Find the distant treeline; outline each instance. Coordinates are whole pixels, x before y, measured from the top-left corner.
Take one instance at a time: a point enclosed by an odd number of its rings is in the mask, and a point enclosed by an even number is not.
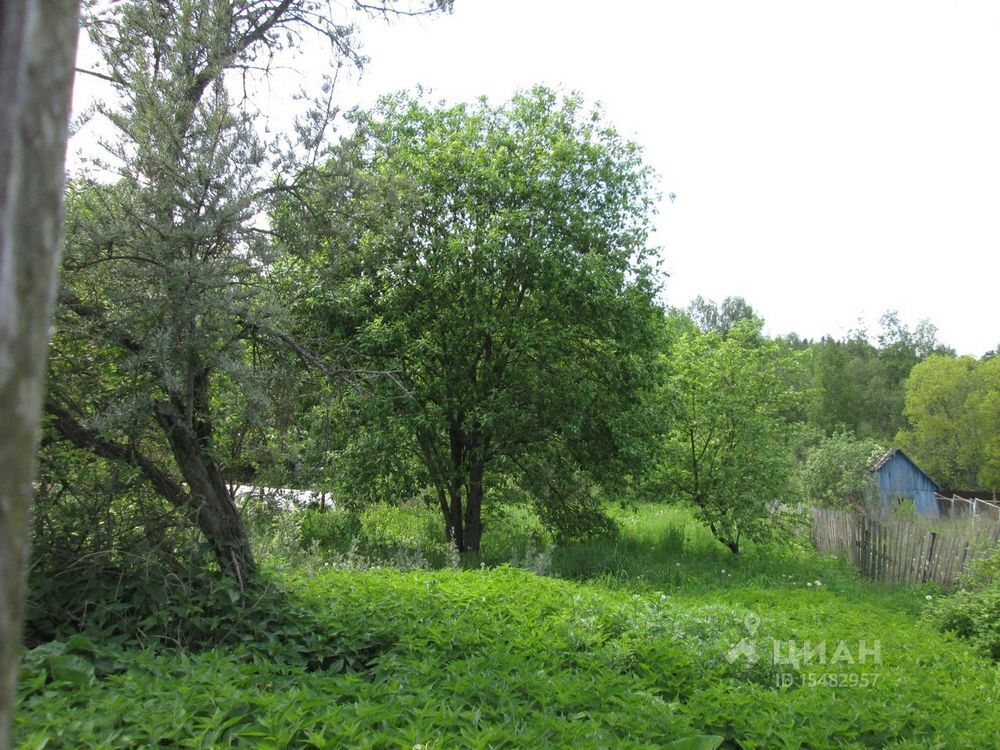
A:
[[[802,367],[797,388],[805,395],[799,417],[807,429],[807,435],[846,433],[859,440],[904,448],[941,486],[991,492],[1000,485],[1000,359],[995,348],[979,359],[957,355],[955,350],[938,340],[936,326],[924,319],[911,329],[894,310],[882,315],[878,332],[872,333],[860,328],[839,339],[827,335],[815,342],[792,333],[775,339],[800,355]],[[740,297],[729,297],[720,304],[697,297],[687,309],[673,311],[676,320],[688,321],[703,330],[725,332],[742,319],[760,320],[750,304]]]

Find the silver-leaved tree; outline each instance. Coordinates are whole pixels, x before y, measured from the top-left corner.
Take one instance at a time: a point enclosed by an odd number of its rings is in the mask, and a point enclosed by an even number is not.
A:
[[[200,530],[222,572],[246,587],[255,576],[255,564],[242,520],[230,495],[219,451],[220,385],[236,391],[253,390],[250,343],[261,336],[262,297],[268,280],[267,233],[259,219],[279,185],[252,95],[253,80],[262,81],[280,55],[293,53],[309,35],[324,37],[331,47],[330,66],[344,60],[361,65],[351,18],[358,13],[418,13],[446,9],[450,3],[329,3],[306,0],[133,0],[88,7],[84,23],[101,62],[87,73],[108,87],[95,113],[112,127],[97,177],[75,180],[69,192],[64,273],[58,294],[57,323],[46,408],[52,431],[77,449],[127,467]],[[285,178],[294,179],[294,167],[285,163]]]

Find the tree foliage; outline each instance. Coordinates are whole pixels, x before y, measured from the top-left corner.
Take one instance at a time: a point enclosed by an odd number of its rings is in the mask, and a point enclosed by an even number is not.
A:
[[[359,421],[345,451],[362,452],[368,466],[383,466],[379,474],[407,473],[406,460],[434,490],[450,537],[461,550],[477,550],[481,534],[480,512],[492,476],[515,475],[552,518],[563,518],[568,507],[599,516],[581,478],[607,476],[630,451],[628,422],[648,374],[656,311],[646,243],[652,197],[649,175],[637,150],[579,101],[538,87],[503,105],[434,106],[405,94],[383,100],[317,186],[309,213],[289,209],[278,215],[281,231],[302,260],[295,274],[313,273],[317,290],[297,305],[304,324],[327,353],[372,374],[345,406]],[[302,234],[311,217],[331,217],[312,222],[313,234]]]
[[[703,332],[715,331],[724,337],[738,322],[747,321],[762,323],[760,318],[749,303],[742,297],[726,297],[720,305],[699,295],[691,303],[687,309],[687,313]]]
[[[760,337],[759,321],[748,320],[735,324],[725,337],[716,332],[683,334],[672,344],[668,359],[669,376],[663,396],[668,430],[662,462],[663,482],[671,498],[691,504],[695,513],[731,551],[738,552],[743,539],[764,540],[774,532],[780,522],[779,504],[791,499],[790,425],[784,416],[797,398],[787,381],[786,372],[795,366],[792,356],[776,343]]]
[[[873,478],[868,470],[872,461],[886,453],[884,448],[872,439],[858,439],[846,431],[839,431],[830,436],[825,436],[805,451],[804,459],[799,473],[805,496],[814,505],[822,507],[843,508],[863,510],[875,491]]]
[[[58,334],[53,350],[47,411],[53,435],[104,460],[127,464],[203,533],[220,567],[243,585],[254,576],[255,565],[242,523],[227,486],[220,426],[233,426],[241,419],[219,420],[226,388],[245,394],[243,416],[259,410],[262,389],[254,365],[254,348],[267,342],[263,294],[269,262],[265,233],[258,231],[255,218],[267,208],[275,186],[266,161],[269,145],[262,141],[249,98],[235,96],[234,77],[268,69],[275,54],[297,45],[303,33],[319,32],[332,43],[334,59],[360,62],[351,25],[339,22],[334,8],[302,0],[138,1],[89,12],[85,24],[102,61],[93,74],[107,82],[110,96],[96,108],[113,128],[101,181],[79,179],[70,190],[65,266],[59,293]]]
[[[955,354],[937,342],[935,327],[926,320],[920,321],[912,331],[900,319],[898,313],[888,310],[880,320],[880,328],[873,341],[865,330],[853,331],[841,340],[825,337],[811,346],[810,365],[812,384],[817,396],[809,408],[809,421],[831,434],[839,428],[846,428],[859,436],[888,441],[904,426],[903,407],[905,381],[914,365],[934,353]]]
[[[996,490],[1000,485],[1000,359],[995,357],[981,361],[968,357],[953,357],[935,354],[914,367],[906,384],[905,414],[909,426],[897,435],[897,442],[937,481],[945,486],[958,489]]]

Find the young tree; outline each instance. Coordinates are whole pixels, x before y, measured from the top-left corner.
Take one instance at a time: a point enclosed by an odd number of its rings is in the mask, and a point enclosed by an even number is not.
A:
[[[403,94],[386,100],[360,126],[359,136],[317,188],[310,212],[285,211],[277,223],[305,263],[296,274],[313,273],[316,291],[298,305],[302,318],[324,350],[373,373],[351,406],[360,419],[355,441],[364,440],[366,459],[386,463],[403,447],[420,462],[424,480],[435,488],[448,537],[462,551],[478,551],[482,532],[480,516],[492,475],[516,474],[531,488],[544,516],[562,526],[569,504],[582,512],[594,511],[574,490],[571,474],[598,476],[627,452],[630,415],[645,382],[655,336],[654,285],[645,258],[652,194],[639,152],[578,101],[538,87],[505,105],[431,106]],[[326,211],[338,218],[305,234],[302,228]],[[361,177],[346,182],[338,176],[343,172]]]
[[[56,0],[46,3],[29,0],[5,0],[0,15],[0,170],[0,423],[4,427],[0,446],[0,750],[10,749],[18,662],[20,654],[30,507],[43,389],[43,374],[47,349],[62,228],[62,200],[65,154],[79,10],[76,0]]]
[[[796,366],[785,349],[761,336],[759,321],[748,320],[735,324],[725,337],[716,332],[683,334],[672,346],[668,359],[668,379],[664,390],[665,420],[669,424],[662,463],[663,480],[672,498],[689,503],[697,516],[728,549],[737,553],[744,539],[761,540],[771,535],[777,528],[776,506],[791,495],[791,465],[789,451],[791,427],[783,417],[797,397],[787,382],[786,373]]]
[[[870,464],[885,453],[885,448],[870,439],[858,439],[848,432],[843,430],[821,439],[817,444],[807,449],[799,473],[806,499],[816,506],[863,510],[875,491],[874,479],[869,471]]]
[[[114,183],[77,182],[71,193],[64,280],[59,293],[59,335],[53,349],[52,386],[46,407],[53,429],[67,441],[106,460],[127,463],[201,529],[222,570],[243,586],[254,576],[255,565],[242,522],[227,487],[217,447],[219,381],[226,380],[248,388],[247,346],[260,332],[260,295],[269,261],[262,235],[253,224],[275,189],[249,97],[234,96],[236,75],[246,84],[286,46],[297,47],[303,33],[317,32],[331,43],[334,57],[360,63],[351,26],[338,21],[340,6],[297,0],[134,0],[87,14],[86,25],[103,63],[93,74],[107,82],[112,95],[98,110],[115,129],[107,170],[118,173]],[[389,0],[382,6],[354,3],[355,9],[394,11],[397,5]],[[443,0],[424,6],[398,6],[420,11],[447,7]]]

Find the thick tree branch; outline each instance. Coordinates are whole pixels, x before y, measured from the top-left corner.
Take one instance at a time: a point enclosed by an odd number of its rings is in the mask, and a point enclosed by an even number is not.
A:
[[[280,331],[255,324],[245,324],[248,329],[254,333],[274,340],[286,346],[304,362],[319,371],[331,382],[348,383],[360,395],[364,394],[360,381],[369,381],[384,378],[390,379],[406,397],[412,397],[413,393],[401,380],[396,372],[388,370],[377,370],[339,367],[329,364],[322,357],[306,348],[289,335]]]
[[[180,483],[176,481],[133,446],[120,444],[101,437],[100,432],[86,427],[50,396],[46,401],[45,412],[52,417],[52,423],[58,433],[78,448],[85,450],[107,459],[130,465],[139,470],[161,495],[179,507],[186,508],[192,507],[192,500]]]

